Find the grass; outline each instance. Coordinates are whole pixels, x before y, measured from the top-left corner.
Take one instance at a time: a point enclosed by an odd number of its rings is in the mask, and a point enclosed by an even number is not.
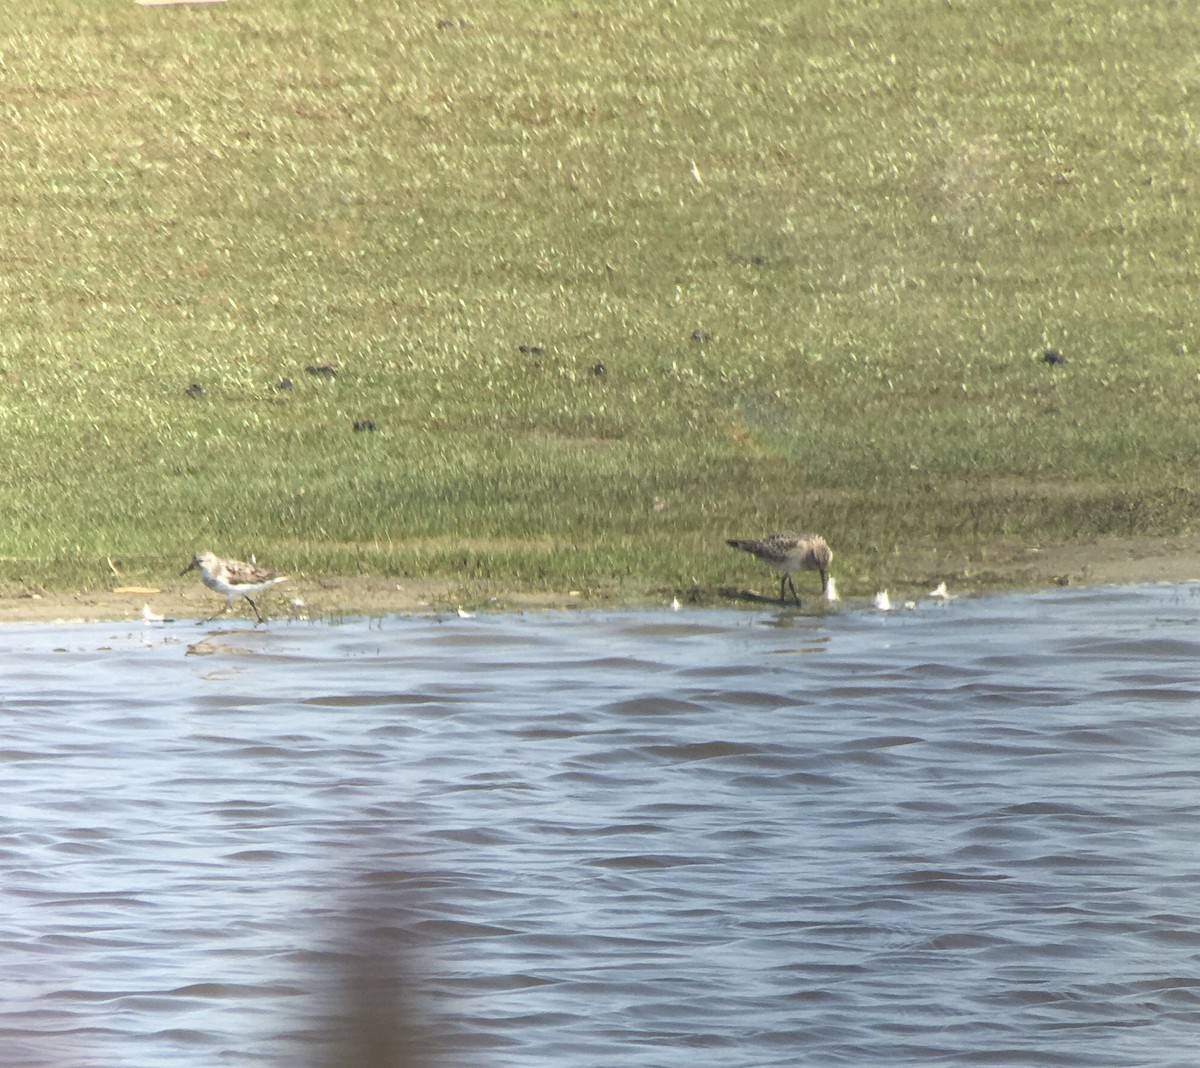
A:
[[[6,103],[0,115],[0,442],[1,582],[63,587],[106,584],[108,556],[133,573],[167,578],[203,546],[297,571],[481,578],[520,589],[686,589],[770,581],[721,539],[797,526],[821,530],[834,545],[844,591],[883,583],[912,548],[1189,531],[1200,504],[1200,363],[1194,306],[1200,149],[1200,25],[1166,0],[1133,10],[1119,1],[828,5],[788,0],[579,3],[489,0],[462,9],[299,2],[156,8],[51,0],[0,28]]]

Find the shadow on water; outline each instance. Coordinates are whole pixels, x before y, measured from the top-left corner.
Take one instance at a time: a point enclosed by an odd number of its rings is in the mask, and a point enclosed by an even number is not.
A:
[[[439,1036],[429,1024],[432,1007],[423,978],[422,953],[393,921],[397,912],[407,916],[416,911],[397,890],[381,897],[378,891],[349,898],[330,921],[330,948],[317,957],[334,962],[330,969],[316,969],[308,987],[323,992],[324,1011],[295,1032],[315,1031],[306,1044],[310,1052],[300,1055],[297,1063],[305,1068],[441,1068],[449,1065]]]
[[[797,605],[795,601],[790,599],[782,601],[777,595],[767,596],[752,591],[729,588],[721,588],[717,594],[723,602],[731,604],[742,604],[777,608],[781,611],[803,612],[812,612],[817,609],[813,606],[822,604],[820,596],[801,597],[801,604]]]

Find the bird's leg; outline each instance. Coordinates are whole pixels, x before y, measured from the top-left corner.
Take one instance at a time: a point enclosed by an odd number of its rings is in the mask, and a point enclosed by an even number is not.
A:
[[[200,621],[199,625],[206,625],[225,613],[230,608],[231,601],[227,600],[225,605],[216,613],[204,620]]]
[[[785,586],[787,578],[788,577],[786,572],[781,574],[779,599],[781,604],[785,603]]]
[[[801,606],[801,601],[794,585],[790,572],[786,574],[787,582],[791,590],[797,606]]]
[[[255,603],[248,595],[244,595],[247,601],[255,612],[258,622],[264,624],[267,622],[258,609]]]
[[[821,591],[823,596],[827,595],[828,591],[828,573],[823,569],[819,569],[819,573],[821,582]]]

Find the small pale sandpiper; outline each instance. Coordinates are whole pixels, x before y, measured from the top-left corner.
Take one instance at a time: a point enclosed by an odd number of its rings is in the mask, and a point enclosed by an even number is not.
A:
[[[225,606],[211,617],[203,622],[208,622],[227,611],[237,597],[244,597],[253,609],[259,622],[266,623],[251,595],[286,580],[289,576],[261,568],[256,565],[237,560],[220,558],[207,550],[196,554],[190,563],[182,570],[181,575],[198,568],[203,585],[227,598]]]

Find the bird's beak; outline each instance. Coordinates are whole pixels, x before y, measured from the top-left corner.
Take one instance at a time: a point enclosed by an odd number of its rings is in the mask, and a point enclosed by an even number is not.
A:
[[[198,560],[194,558],[180,573],[181,576],[198,567]]]

